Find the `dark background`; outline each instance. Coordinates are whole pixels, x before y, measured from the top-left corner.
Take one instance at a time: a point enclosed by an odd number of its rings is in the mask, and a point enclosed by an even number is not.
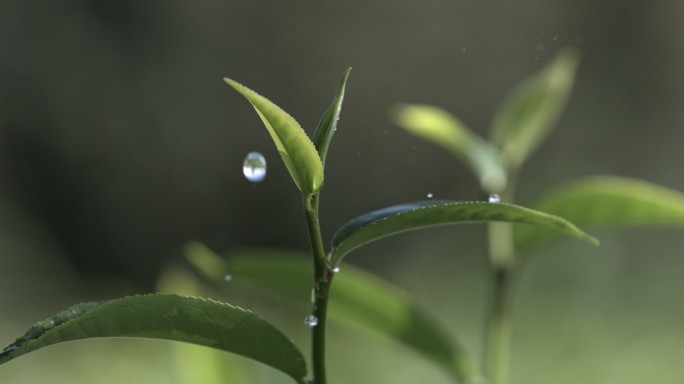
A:
[[[0,6],[0,324],[7,343],[30,324],[73,302],[151,291],[161,267],[179,258],[187,240],[198,239],[221,251],[250,245],[307,249],[307,237],[297,191],[259,119],[246,101],[220,81],[226,75],[260,92],[292,114],[310,134],[329,103],[345,68],[353,66],[339,128],[329,152],[321,211],[325,237],[354,215],[392,204],[423,199],[430,192],[437,198],[482,199],[474,178],[446,152],[405,133],[390,122],[387,112],[395,101],[435,104],[452,112],[485,137],[492,115],[508,90],[548,62],[561,46],[574,45],[583,54],[575,89],[557,129],[531,159],[523,173],[518,195],[523,204],[552,186],[585,174],[612,174],[643,179],[684,191],[684,111],[684,47],[684,3],[673,1],[382,1],[64,1],[3,0]],[[684,379],[684,370],[672,357],[682,354],[684,309],[681,229],[595,231],[604,244],[599,250],[565,241],[538,251],[550,256],[534,260],[520,283],[513,381],[523,383],[581,381],[591,383],[677,382]],[[484,288],[484,227],[473,226],[422,232],[380,242],[348,259],[402,285],[423,301],[477,351]],[[386,359],[359,369],[337,368],[341,382],[396,382],[434,375],[433,383],[447,381],[418,357],[378,342],[376,353]],[[243,157],[252,150],[263,152],[269,163],[266,181],[252,185],[241,176]],[[15,383],[36,380],[24,368],[0,367]],[[104,378],[81,372],[84,382],[109,382]],[[60,365],[45,373],[59,377]],[[403,367],[391,376],[386,367]]]

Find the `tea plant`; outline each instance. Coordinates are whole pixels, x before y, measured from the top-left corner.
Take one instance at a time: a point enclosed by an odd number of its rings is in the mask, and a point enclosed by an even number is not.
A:
[[[506,98],[492,122],[489,141],[480,137],[468,129],[459,119],[442,109],[427,105],[398,104],[392,111],[392,117],[396,124],[413,134],[441,146],[466,163],[478,179],[482,190],[490,195],[490,200],[513,202],[515,187],[523,164],[549,133],[561,115],[572,88],[579,59],[574,49],[565,48],[558,53],[554,61],[540,72],[521,84]],[[566,184],[548,193],[529,206],[535,209],[563,217],[580,226],[603,227],[634,225],[684,225],[684,194],[643,181],[612,176],[592,176]],[[492,223],[488,226],[491,291],[490,308],[487,317],[487,335],[485,343],[484,370],[490,384],[503,384],[507,382],[511,333],[511,301],[514,276],[527,259],[516,255],[516,250],[522,250],[548,237],[549,233],[529,226],[513,226],[505,223]]]
[[[329,246],[325,246],[319,223],[320,194],[324,183],[324,166],[330,143],[337,128],[350,69],[346,71],[330,106],[321,119],[312,141],[294,118],[266,98],[229,78],[224,81],[251,103],[267,129],[299,191],[310,242],[310,263],[278,251],[251,251],[223,259],[200,244],[189,244],[188,260],[211,281],[223,282],[228,274],[235,280],[244,279],[307,302],[312,310],[303,316],[304,323],[311,328],[310,379],[304,356],[286,335],[252,312],[229,304],[199,297],[157,293],[77,305],[30,328],[26,333],[0,352],[0,364],[47,346],[67,341],[98,337],[138,337],[182,341],[226,351],[258,361],[287,374],[297,383],[326,384],[326,335],[328,312],[345,322],[383,334],[413,349],[448,372],[457,382],[474,383],[482,378],[467,353],[440,328],[437,321],[428,315],[400,289],[362,270],[345,265],[344,272],[337,275],[342,261],[352,251],[375,240],[403,232],[438,225],[480,222],[490,223],[490,247],[494,280],[493,309],[489,316],[488,359],[487,379],[492,383],[504,383],[510,323],[508,306],[510,276],[520,261],[513,256],[514,244],[530,243],[551,233],[565,234],[593,244],[597,241],[560,216],[511,204],[513,183],[524,160],[545,133],[562,108],[562,100],[567,97],[574,59],[572,55],[561,58],[543,74],[522,88],[498,120],[494,145],[479,138],[441,113],[428,107],[404,106],[397,110],[398,120],[407,127],[422,127],[427,135],[467,160],[478,176],[485,192],[501,194],[502,202],[493,194],[489,201],[427,200],[383,208],[352,219],[335,233]],[[554,194],[541,206],[550,211],[560,211],[582,223],[643,222],[683,223],[684,199],[673,192],[657,190],[651,186],[635,186],[633,181],[600,179],[602,183],[627,183],[630,188],[622,188],[617,196],[607,194],[608,185],[594,183]],[[583,200],[608,201],[600,207],[640,207],[629,216],[624,209],[588,211],[578,204]],[[247,166],[259,168],[262,163],[253,157]],[[511,224],[527,224],[515,230],[515,240]],[[438,125],[423,123],[437,118]],[[658,193],[672,195],[666,201]],[[674,214],[670,205],[680,207]],[[659,206],[652,201],[658,196]],[[337,281],[333,295],[333,280]]]

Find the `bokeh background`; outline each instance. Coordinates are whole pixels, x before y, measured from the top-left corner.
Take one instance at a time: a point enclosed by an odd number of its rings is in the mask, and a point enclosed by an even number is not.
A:
[[[226,75],[252,87],[290,112],[310,134],[329,103],[345,67],[353,67],[340,124],[329,154],[321,212],[325,237],[354,215],[393,204],[424,199],[429,192],[437,198],[482,199],[474,178],[446,152],[405,133],[390,122],[387,110],[398,101],[434,104],[453,112],[483,137],[499,102],[513,86],[542,67],[561,46],[574,45],[583,54],[576,85],[567,109],[556,130],[525,167],[519,187],[519,202],[526,203],[548,188],[584,174],[611,174],[639,178],[684,191],[684,108],[684,22],[684,2],[659,0],[526,0],[503,2],[442,0],[340,1],[4,0],[0,4],[0,337],[6,345],[34,323],[76,302],[154,291],[158,274],[167,263],[180,260],[183,243],[197,239],[220,251],[241,247],[268,246],[307,250],[307,237],[298,194],[267,133],[246,101],[220,81]],[[592,232],[603,241],[597,249],[565,239],[536,250],[518,285],[512,378],[514,383],[604,383],[684,382],[683,230],[666,228]],[[412,293],[477,355],[486,293],[484,227],[476,225],[435,229],[384,240],[351,255],[347,260],[381,275]],[[105,340],[54,346],[0,367],[0,382],[181,383],[168,342]],[[450,379],[416,355],[394,344],[332,325],[329,360],[332,382],[447,383]],[[307,309],[237,291],[235,299],[283,327],[306,350],[309,340],[301,320]],[[267,179],[257,185],[247,182],[240,173],[243,157],[252,150],[262,151],[269,163]],[[248,362],[252,381],[287,382],[286,377]]]

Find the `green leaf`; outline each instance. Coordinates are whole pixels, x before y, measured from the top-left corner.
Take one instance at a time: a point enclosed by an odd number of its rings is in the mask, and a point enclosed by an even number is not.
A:
[[[203,347],[186,343],[175,343],[172,347],[176,370],[180,383],[224,384],[249,382],[248,376],[237,355],[228,354],[216,349]],[[157,279],[157,290],[162,293],[198,296],[209,290],[204,281],[188,267],[177,263],[171,263],[163,268]]]
[[[472,132],[458,119],[445,110],[433,106],[425,105],[399,104],[391,110],[391,116],[396,124],[410,133],[441,146],[466,163],[472,171],[478,178],[483,189],[488,192],[495,193],[501,192],[506,184],[506,174],[502,164],[498,149]]]
[[[323,185],[323,165],[314,145],[296,120],[279,107],[264,97],[229,78],[224,78],[224,81],[240,93],[252,104],[271,136],[293,179],[301,191],[307,195],[314,195]]]
[[[571,92],[579,60],[579,55],[575,50],[567,48],[560,51],[552,62],[540,73],[530,78],[518,86],[504,101],[493,121],[491,136],[493,141],[501,148],[505,162],[515,168],[520,166],[546,137],[557,122],[564,108]]]
[[[554,231],[575,237],[593,244],[598,244],[597,240],[583,232],[574,225],[563,218],[511,204],[503,203],[469,202],[430,200],[407,204],[393,206],[362,215],[350,221],[344,225],[335,233],[332,243],[331,260],[333,265],[338,265],[344,256],[353,250],[368,243],[390,235],[431,226],[472,222],[507,222],[533,225],[541,227],[548,231]]]
[[[329,309],[331,319],[351,327],[367,331],[396,341],[422,355],[458,379],[463,381],[475,374],[471,363],[462,349],[452,339],[448,332],[407,294],[399,288],[361,269],[346,264],[343,271],[336,275],[332,286]],[[232,275],[231,284],[246,283],[254,287],[263,288],[295,300],[305,305],[310,305],[311,282],[314,278],[309,255],[300,252],[260,249],[235,251],[227,255],[224,268],[215,274],[206,275],[211,280],[223,282],[215,276],[228,274]],[[222,259],[196,247],[186,248],[186,257],[202,271],[206,271],[204,266],[217,264]]]
[[[0,364],[35,350],[58,343],[89,338],[106,337],[131,337],[173,340],[202,345],[238,354],[261,362],[285,373],[300,383],[304,383],[306,368],[303,356],[289,339],[261,318],[246,310],[226,304],[199,298],[160,294],[126,297],[105,302],[79,304],[33,326],[22,336],[0,353]]]
[[[593,176],[574,181],[553,190],[533,204],[533,208],[564,217],[577,225],[589,227],[661,226],[684,226],[684,195],[680,192],[640,180],[610,176]],[[518,248],[526,247],[549,237],[551,234],[528,227],[521,227],[515,229],[515,241]]]
[[[347,81],[351,70],[349,67],[345,72],[333,100],[331,104],[324,114],[319,123],[315,133],[313,142],[323,164],[325,165],[328,149],[333,136],[337,128],[337,123],[340,117],[341,110]]]

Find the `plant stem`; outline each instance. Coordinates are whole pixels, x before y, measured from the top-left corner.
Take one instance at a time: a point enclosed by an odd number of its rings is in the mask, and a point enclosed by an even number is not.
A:
[[[326,384],[325,349],[327,314],[327,309],[330,286],[333,274],[330,269],[325,254],[320,228],[318,216],[318,195],[313,196],[303,196],[303,203],[305,211],[314,264],[314,270],[313,315],[317,318],[317,323],[312,329],[312,360],[314,384]]]
[[[485,341],[484,370],[489,384],[506,384],[508,380],[510,360],[512,328],[512,275],[515,262],[515,257],[513,245],[513,226],[508,223],[490,223],[488,228],[489,251],[491,270],[491,282],[488,313],[487,317]],[[505,197],[508,202],[512,194],[506,192]]]

